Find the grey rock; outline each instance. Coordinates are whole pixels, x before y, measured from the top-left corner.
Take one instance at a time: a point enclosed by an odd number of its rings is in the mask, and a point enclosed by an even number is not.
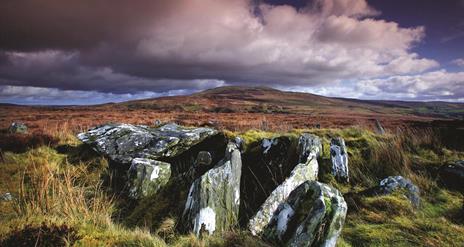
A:
[[[306,181],[291,192],[287,199],[281,203],[275,211],[271,220],[264,230],[263,237],[280,245],[301,247],[299,246],[324,246],[331,247],[335,246],[338,238],[342,230],[347,211],[347,205],[343,197],[339,191],[325,184],[314,181]]]
[[[13,197],[11,193],[7,192],[8,193],[0,194],[0,201],[9,201],[13,200]]]
[[[198,236],[205,231],[209,234],[230,229],[237,224],[240,201],[240,187],[241,171],[242,165],[240,152],[235,144],[230,142],[227,146],[225,153],[225,157],[214,167],[202,176],[194,181],[190,188],[183,215],[183,221],[189,230],[193,231]]]
[[[408,179],[401,176],[390,176],[380,181],[379,186],[374,187],[360,193],[363,195],[369,196],[382,195],[387,195],[392,193],[397,190],[404,189],[406,190],[406,196],[410,201],[413,206],[417,208],[420,206],[420,193],[419,188],[415,185]]]
[[[385,134],[385,130],[378,119],[376,119],[375,122],[375,127],[376,127],[375,129],[377,134],[383,135]]]
[[[464,192],[464,161],[456,161],[456,162],[449,164],[444,165],[439,169],[439,173],[438,173],[441,183],[443,184],[449,188],[457,190]]]
[[[306,181],[316,180],[318,173],[318,165],[317,158],[320,154],[322,149],[320,139],[316,136],[309,134],[300,135],[298,149],[300,152],[300,159],[302,162],[295,166],[289,177],[285,179],[283,183],[276,188],[265,201],[261,206],[259,210],[249,222],[248,227],[253,235],[260,235],[265,227],[269,224],[274,213],[280,204],[286,200],[291,192],[297,187]]]
[[[28,132],[28,127],[23,123],[18,122],[14,122],[9,126],[8,131],[10,133],[14,133],[14,134],[18,133],[20,134],[24,134]]]
[[[153,124],[154,124],[155,127],[157,127],[161,125],[163,123],[161,121],[157,119],[158,120],[155,120]]]
[[[131,166],[128,172],[129,196],[135,199],[145,197],[156,194],[163,186],[167,184],[171,176],[171,167],[169,163],[153,160],[140,158],[136,158],[132,160]]]
[[[346,148],[345,142],[344,141],[341,137],[336,137],[338,138],[333,138],[331,141],[330,147],[330,151],[332,163],[332,172],[335,177],[338,181],[345,182],[349,182],[348,154]]]
[[[176,124],[167,124],[157,128],[151,128],[141,125],[119,124],[108,124],[91,129],[87,132],[78,134],[78,138],[83,142],[92,146],[98,152],[108,156],[113,160],[122,163],[130,163],[133,158],[145,158],[155,160],[160,158],[173,157],[187,150],[194,145],[209,137],[218,133],[216,130],[209,128],[189,128],[180,126]]]
[[[195,166],[209,166],[212,162],[212,157],[210,153],[206,151],[200,151],[197,156],[195,163]]]

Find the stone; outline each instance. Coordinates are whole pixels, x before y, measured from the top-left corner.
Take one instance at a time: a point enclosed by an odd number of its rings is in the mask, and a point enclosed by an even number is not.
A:
[[[26,134],[28,131],[28,127],[23,123],[18,122],[14,122],[9,126],[8,131],[9,133],[18,134]]]
[[[12,201],[13,199],[13,197],[11,193],[7,192],[8,193],[0,194],[0,201]]]
[[[290,246],[323,246],[332,247],[336,245],[337,238],[339,237],[343,227],[347,211],[347,205],[341,193],[337,190],[325,184],[314,181],[306,181],[291,192],[287,199],[274,211],[271,221],[265,228],[262,235],[266,239],[279,245]]]
[[[194,232],[198,237],[201,232],[206,232],[211,235],[216,232],[221,232],[232,229],[238,222],[238,214],[240,203],[240,184],[242,163],[240,152],[235,143],[229,142],[226,149],[224,158],[220,161],[211,169],[193,182],[190,188],[183,215],[183,221],[189,230]]]
[[[129,197],[136,199],[156,194],[161,188],[167,184],[171,176],[171,167],[169,163],[154,160],[139,158],[133,159],[130,167],[128,173]]]
[[[386,133],[385,130],[378,119],[376,119],[375,122],[375,129],[377,134],[384,135]]]
[[[309,134],[302,134],[299,139],[298,149],[300,153],[299,159],[303,162],[296,165],[290,174],[290,176],[284,180],[282,184],[272,191],[272,192],[262,205],[258,211],[251,219],[248,224],[249,229],[253,235],[260,235],[265,227],[270,223],[273,214],[281,203],[285,201],[293,190],[306,181],[316,180],[318,175],[318,165],[317,158],[320,154],[322,149],[320,139],[316,136]]]
[[[195,166],[209,166],[212,162],[212,157],[210,153],[206,151],[200,151],[197,156],[195,163]]]
[[[330,149],[331,158],[332,164],[332,173],[337,180],[337,181],[344,182],[349,182],[348,156],[345,143],[343,139],[340,137],[336,137],[338,138],[334,138],[331,140]]]
[[[176,124],[167,124],[156,128],[152,128],[141,125],[119,124],[107,124],[91,129],[87,132],[78,134],[78,138],[83,142],[92,146],[96,151],[109,157],[114,161],[121,163],[130,163],[133,158],[144,158],[156,160],[175,156],[187,150],[194,145],[200,143],[205,139],[218,133],[215,129],[207,128],[189,128],[180,126]]]
[[[158,120],[155,120],[153,124],[154,124],[155,127],[157,127],[161,125],[163,123],[161,121],[157,119]]]
[[[243,152],[244,146],[245,145],[244,141],[241,137],[237,136],[234,138],[234,142],[237,146],[240,151]]]
[[[408,179],[401,176],[390,176],[380,181],[379,186],[374,187],[360,193],[362,195],[368,196],[385,195],[391,194],[395,191],[402,189],[406,190],[406,196],[414,207],[418,208],[420,205],[420,193],[419,188],[415,185]]]
[[[441,183],[448,187],[449,188],[463,192],[464,192],[464,160],[460,160],[462,161],[457,161],[453,163],[444,165],[440,168],[438,173]]]

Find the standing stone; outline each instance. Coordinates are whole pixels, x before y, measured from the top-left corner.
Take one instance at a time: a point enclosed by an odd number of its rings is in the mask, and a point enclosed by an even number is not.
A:
[[[28,130],[27,126],[23,123],[18,122],[14,122],[9,126],[8,131],[10,133],[16,134],[17,133],[21,134],[25,134],[29,131]]]
[[[159,189],[166,185],[169,180],[171,176],[171,168],[169,163],[153,160],[140,158],[136,158],[132,160],[131,166],[128,172],[129,196],[135,199],[152,195],[159,191]]]
[[[385,134],[385,130],[378,119],[376,119],[375,122],[376,130],[377,134],[383,135]]]
[[[348,155],[346,150],[346,146],[344,140],[340,137],[338,137],[331,140],[330,151],[332,163],[332,173],[338,181],[345,182],[349,182],[348,158]]]
[[[265,238],[280,245],[300,247],[301,246],[321,246],[332,247],[336,245],[336,241],[340,234],[345,220],[347,209],[347,205],[343,197],[339,191],[325,184],[314,181],[306,181],[291,192],[287,200],[279,205],[270,222],[266,227],[263,233]]]
[[[188,228],[194,232],[198,236],[203,232],[213,233],[231,229],[237,224],[240,199],[240,189],[241,169],[242,165],[240,152],[235,144],[230,142],[227,146],[224,159],[202,176],[194,181],[190,188],[183,215],[183,219]]]
[[[250,221],[248,227],[253,235],[257,235],[261,234],[263,230],[270,222],[274,212],[275,212],[280,204],[286,200],[291,192],[297,187],[306,181],[316,180],[318,175],[318,165],[317,158],[320,154],[322,149],[320,139],[316,136],[309,134],[303,134],[299,139],[299,145],[298,149],[300,152],[300,158],[303,162],[295,166],[290,175],[286,180],[274,190],[262,205],[260,209]]]

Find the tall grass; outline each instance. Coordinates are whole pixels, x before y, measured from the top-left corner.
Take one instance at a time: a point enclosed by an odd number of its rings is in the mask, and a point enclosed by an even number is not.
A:
[[[24,173],[20,187],[16,205],[16,211],[19,216],[23,216],[27,218],[39,215],[61,219],[65,219],[72,222],[85,222],[100,226],[110,224],[113,207],[112,201],[107,197],[100,184],[88,186],[84,186],[80,181],[84,171],[78,168],[72,166],[61,170],[45,165],[39,165],[32,163],[27,172]]]

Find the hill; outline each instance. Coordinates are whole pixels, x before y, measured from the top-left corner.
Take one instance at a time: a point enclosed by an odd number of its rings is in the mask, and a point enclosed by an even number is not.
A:
[[[37,107],[4,105],[0,107],[1,125],[5,126],[14,121],[23,121],[33,126],[41,126],[45,120],[48,126],[64,120],[69,122],[73,129],[80,129],[107,122],[125,122],[151,125],[155,120],[166,121],[172,121],[188,125],[213,125],[217,127],[238,130],[253,128],[282,131],[297,128],[320,126],[324,128],[337,127],[360,126],[374,129],[377,119],[384,127],[394,129],[403,126],[418,125],[423,126],[456,124],[461,125],[464,118],[464,103],[434,102],[375,101],[326,97],[307,93],[290,92],[282,91],[266,87],[246,87],[230,86],[216,88],[189,95],[164,97],[92,106],[75,106],[51,107],[43,106]]]

